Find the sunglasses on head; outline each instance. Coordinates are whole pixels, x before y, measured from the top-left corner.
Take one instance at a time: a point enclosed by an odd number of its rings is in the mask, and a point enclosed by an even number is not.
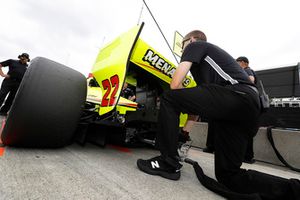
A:
[[[182,42],[182,46],[181,46],[183,50],[183,48],[185,43],[191,39],[192,38],[186,38],[188,39],[184,39]]]

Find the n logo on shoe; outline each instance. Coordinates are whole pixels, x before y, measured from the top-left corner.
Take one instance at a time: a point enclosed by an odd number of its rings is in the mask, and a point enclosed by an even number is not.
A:
[[[158,161],[151,161],[152,168],[159,168],[160,167]]]

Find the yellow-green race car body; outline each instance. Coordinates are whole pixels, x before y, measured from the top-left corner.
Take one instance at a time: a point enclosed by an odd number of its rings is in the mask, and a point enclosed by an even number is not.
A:
[[[97,57],[88,80],[87,108],[98,114],[95,118],[97,118],[101,125],[110,125],[122,127],[127,134],[125,137],[128,141],[128,129],[136,133],[155,132],[155,123],[156,125],[159,106],[159,97],[164,90],[168,90],[171,80],[176,68],[175,65],[146,43],[139,36],[144,24],[136,26],[124,33],[101,49]],[[193,87],[197,85],[189,73],[183,81],[183,87]],[[132,90],[134,100],[124,96],[122,89],[125,90],[124,85],[128,85],[127,89]],[[181,114],[180,119],[180,126],[183,126],[187,118],[187,114]],[[110,130],[106,135],[112,134]],[[131,133],[129,137],[133,137]]]
[[[1,139],[4,145],[27,147],[34,147],[51,148],[60,147],[70,144],[75,140],[80,143],[91,142],[101,145],[109,143],[117,143],[124,145],[155,144],[157,120],[160,103],[160,96],[165,90],[169,90],[169,85],[176,68],[176,66],[140,38],[140,34],[144,24],[136,26],[124,33],[100,50],[88,79],[78,71],[46,58],[38,57],[32,60],[23,78],[8,116],[1,130]],[[192,77],[188,74],[182,83],[186,87],[192,87],[196,85]],[[180,126],[184,125],[187,116],[183,114],[180,117]]]

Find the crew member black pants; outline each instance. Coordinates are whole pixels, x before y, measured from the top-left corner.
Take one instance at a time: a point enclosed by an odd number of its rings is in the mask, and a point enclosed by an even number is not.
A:
[[[0,107],[0,112],[6,113],[9,111],[20,84],[20,81],[14,79],[6,78],[5,78],[2,83],[0,91],[0,103],[1,109]],[[8,96],[3,106],[2,105],[7,95],[8,95]],[[8,94],[9,92],[9,95]]]
[[[209,120],[208,123],[208,130],[207,134],[206,147],[214,151],[215,135],[214,122],[213,120]],[[253,137],[250,137],[247,146],[244,160],[249,160],[249,161],[254,158],[253,143]]]
[[[300,183],[298,179],[290,180],[250,170],[241,169],[242,162],[244,158],[249,138],[253,138],[258,129],[257,120],[260,113],[260,107],[257,93],[246,85],[237,84],[228,86],[208,85],[202,85],[194,88],[173,90],[167,91],[162,95],[161,100],[158,127],[158,136],[157,134],[158,145],[162,155],[166,158],[174,158],[178,156],[177,149],[179,126],[179,116],[180,112],[202,116],[214,122],[215,136],[215,174],[218,181],[234,191],[242,193],[259,193],[262,199],[293,199],[297,192],[300,193]]]

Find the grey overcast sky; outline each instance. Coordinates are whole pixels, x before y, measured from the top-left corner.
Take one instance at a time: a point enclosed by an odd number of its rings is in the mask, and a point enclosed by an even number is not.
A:
[[[16,57],[23,52],[28,52],[32,58],[39,56],[45,57],[69,66],[87,75],[92,67],[100,47],[111,41],[120,34],[128,30],[139,22],[145,21],[145,27],[141,36],[144,40],[173,62],[175,62],[156,26],[146,8],[141,0],[4,0],[0,0],[1,13],[0,20],[0,61]],[[147,3],[169,42],[172,44],[175,29],[184,35],[191,30],[199,29],[205,32],[209,42],[214,43],[228,52],[235,58],[241,55],[247,56],[250,61],[250,66],[255,70],[270,68],[292,64],[300,62],[300,42],[299,9],[298,0],[205,0],[187,0],[183,1],[177,0],[146,0]]]

